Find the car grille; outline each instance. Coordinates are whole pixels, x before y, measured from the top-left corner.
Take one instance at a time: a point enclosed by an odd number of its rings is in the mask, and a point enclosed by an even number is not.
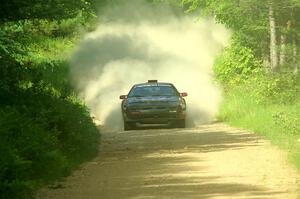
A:
[[[165,107],[140,107],[142,108],[137,108],[132,110],[162,110],[166,109],[167,111],[167,108]]]
[[[127,111],[127,115],[131,118],[141,118],[139,119],[148,118],[176,118],[179,112],[179,111],[178,107],[162,107],[153,106],[149,107],[142,107],[136,108],[138,107],[131,108]],[[178,112],[171,112],[169,111],[174,111],[176,110]]]

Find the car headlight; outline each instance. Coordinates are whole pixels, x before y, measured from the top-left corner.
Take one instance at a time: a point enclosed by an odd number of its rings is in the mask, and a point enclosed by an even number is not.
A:
[[[182,110],[186,110],[186,103],[183,101],[181,101],[180,104]]]
[[[178,106],[173,106],[175,107],[171,107],[169,110],[170,113],[177,113],[178,111]]]

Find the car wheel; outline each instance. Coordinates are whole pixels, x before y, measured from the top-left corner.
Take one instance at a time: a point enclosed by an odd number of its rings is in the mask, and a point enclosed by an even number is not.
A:
[[[185,128],[186,125],[185,120],[186,119],[181,119],[183,120],[178,120],[177,123],[177,127],[180,128]]]
[[[135,129],[133,128],[133,124],[129,122],[124,122],[124,130],[127,131]]]

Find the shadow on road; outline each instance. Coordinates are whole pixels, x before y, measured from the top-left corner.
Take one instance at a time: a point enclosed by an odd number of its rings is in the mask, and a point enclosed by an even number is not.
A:
[[[102,184],[101,193],[107,198],[212,198],[216,197],[227,198],[231,198],[236,195],[248,198],[275,198],[279,191],[271,191],[261,186],[253,185],[246,182],[238,183],[223,180],[222,177],[210,172],[205,160],[209,153],[220,152],[228,150],[240,150],[246,147],[253,147],[261,144],[260,140],[253,134],[237,130],[233,130],[229,133],[223,129],[219,130],[203,126],[196,129],[157,129],[125,132],[105,133],[101,149],[101,157],[99,159],[102,165],[102,170],[110,170],[107,180]]]
[[[265,141],[248,132],[231,128],[221,124],[213,124],[195,128],[179,129],[156,129],[122,132],[115,132],[103,131],[103,137],[98,158],[84,165],[65,181],[61,189],[46,189],[38,193],[37,198],[50,199],[63,199],[67,198],[78,199],[86,198],[91,199],[147,199],[176,198],[180,199],[197,198],[209,199],[222,198],[296,198],[297,188],[292,176],[296,176],[295,172],[288,167],[284,161],[285,157]]]

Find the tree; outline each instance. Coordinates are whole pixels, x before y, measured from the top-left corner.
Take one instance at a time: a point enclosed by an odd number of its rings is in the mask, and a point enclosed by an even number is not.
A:
[[[278,66],[276,44],[277,46],[276,37],[276,25],[275,18],[274,14],[273,5],[270,5],[269,8],[269,14],[270,32],[270,53],[271,71],[276,71]],[[282,46],[284,45],[283,43]]]
[[[71,18],[76,16],[80,11],[89,12],[95,12],[95,2],[92,0],[2,0],[0,10],[0,21],[14,21],[26,19],[58,19]]]
[[[262,60],[270,60],[270,71],[277,71],[290,68],[282,68],[288,65],[294,65],[293,69],[296,71],[298,67],[296,61],[300,25],[298,21],[300,21],[300,0],[285,0],[287,1],[275,0],[262,1],[256,0],[182,0],[183,7],[187,7],[188,12],[197,11],[201,14],[199,15],[213,16],[217,22],[221,23],[234,31],[233,39],[239,41],[239,43],[248,48],[251,48],[256,56]]]

